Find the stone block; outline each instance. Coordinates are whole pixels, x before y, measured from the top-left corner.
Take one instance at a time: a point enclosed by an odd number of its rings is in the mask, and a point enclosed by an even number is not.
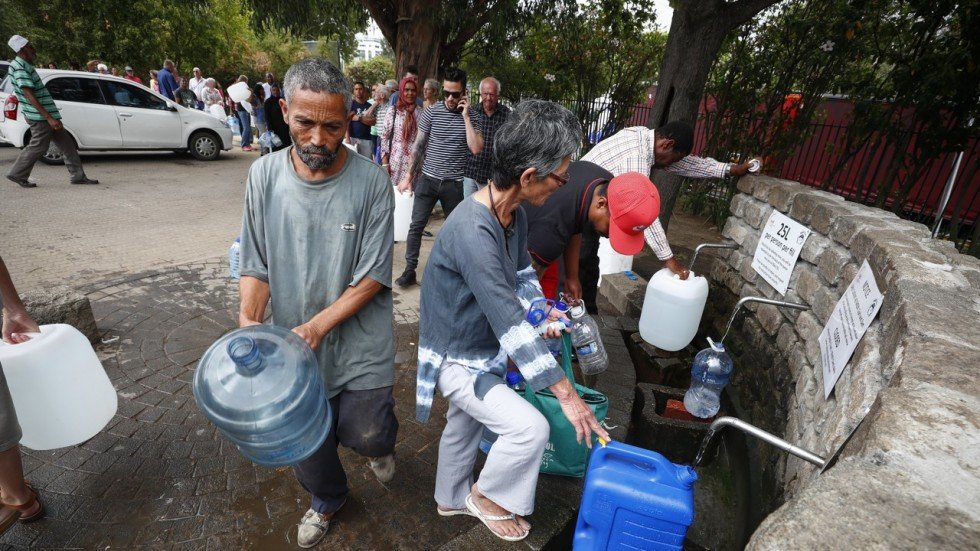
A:
[[[726,271],[722,280],[721,280],[725,287],[732,293],[738,295],[745,284],[738,271],[731,269]]]
[[[635,280],[631,279],[620,273],[603,275],[599,290],[600,294],[607,299],[618,315],[638,318],[641,312],[647,283],[645,279],[637,276]]]
[[[794,198],[793,204],[789,212],[790,217],[805,225],[811,223],[811,219],[814,209],[820,205],[839,203],[843,203],[844,199],[838,196],[829,194],[815,190],[811,190],[805,194],[800,194]]]
[[[904,335],[894,348],[882,348],[882,364],[897,367],[892,385],[897,381],[899,386],[905,388],[912,388],[920,384],[928,384],[962,392],[974,396],[980,396],[980,382],[975,373],[975,366],[980,365],[980,350],[968,349],[942,339]]]
[[[757,229],[761,228],[773,211],[773,207],[768,204],[757,201],[749,202],[745,207],[745,212],[744,221],[753,228]]]
[[[749,232],[749,233],[741,245],[741,250],[745,252],[746,254],[754,256],[755,252],[757,248],[760,235],[760,233],[758,230],[754,230]]]
[[[849,247],[853,256],[858,262],[862,262],[869,257],[876,244],[899,245],[910,248],[918,248],[918,243],[913,237],[902,231],[895,229],[885,229],[874,227],[866,227],[860,229],[854,236],[850,243]]]
[[[832,239],[845,246],[849,246],[855,236],[861,231],[868,228],[883,229],[888,229],[894,226],[885,218],[879,215],[882,211],[872,210],[867,208],[858,214],[838,216],[829,235]]]
[[[793,380],[797,380],[802,377],[809,377],[812,372],[812,368],[805,355],[805,348],[800,343],[796,343],[792,348],[788,354],[787,369],[789,370]]]
[[[728,258],[728,263],[731,268],[738,270],[741,268],[742,263],[747,257],[739,250],[733,250]]]
[[[779,328],[776,340],[777,347],[783,354],[788,356],[791,351],[798,342],[799,338],[792,324],[788,323],[783,323]]]
[[[851,261],[851,253],[846,249],[836,244],[825,249],[821,254],[817,265],[818,271],[823,280],[831,285],[836,285],[842,274],[843,267]]]
[[[42,290],[25,292],[20,296],[31,317],[40,325],[53,324],[67,324],[73,326],[85,335],[92,344],[99,342],[100,336],[89,299],[84,294],[64,286],[59,286]]]
[[[796,197],[800,195],[808,194],[811,189],[796,182],[781,180],[779,185],[772,188],[769,193],[768,200],[769,204],[774,208],[784,213],[788,213]]]
[[[829,319],[840,298],[840,296],[826,287],[823,287],[816,292],[812,306],[813,312],[821,323],[825,325]]]
[[[744,281],[751,283],[755,283],[758,277],[758,274],[752,266],[752,259],[747,257],[742,259],[741,264],[738,269],[740,275]]]
[[[776,306],[768,304],[760,304],[756,312],[756,316],[765,332],[774,337],[779,331],[785,320]]]
[[[797,266],[796,271],[799,275],[794,288],[796,292],[799,296],[806,304],[813,305],[816,297],[817,291],[822,288],[824,284],[819,275],[816,269],[808,264],[802,263]]]
[[[819,321],[813,313],[808,311],[800,312],[795,325],[795,330],[799,337],[805,341],[816,341],[823,328]]]
[[[840,217],[849,215],[862,214],[862,207],[849,203],[843,203],[827,201],[815,205],[812,211],[809,224],[812,230],[827,236],[830,236],[835,224]]]
[[[739,244],[742,244],[750,232],[750,228],[739,218],[733,217],[729,217],[723,230],[722,235],[734,241]]]
[[[756,174],[751,177],[756,181],[753,184],[753,196],[762,201],[767,201],[772,190],[779,188],[786,184],[790,184],[791,182],[769,176]]]
[[[744,216],[744,209],[746,204],[751,201],[751,198],[747,195],[740,193],[734,195],[730,203],[730,212],[734,217],[741,218]]]
[[[810,263],[817,264],[820,255],[826,248],[832,244],[832,241],[823,235],[816,233],[811,233],[801,250],[800,257]]]

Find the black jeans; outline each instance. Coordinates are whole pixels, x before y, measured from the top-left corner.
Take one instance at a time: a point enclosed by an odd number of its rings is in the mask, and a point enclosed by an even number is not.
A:
[[[312,496],[311,508],[320,513],[330,513],[339,509],[349,494],[348,481],[338,454],[338,444],[343,445],[363,456],[372,458],[383,457],[394,452],[399,423],[395,417],[392,386],[377,389],[358,391],[344,391],[330,400],[333,417],[333,426],[325,442],[312,456],[293,467],[298,481]]]
[[[406,243],[406,270],[415,270],[418,265],[422,234],[437,201],[441,202],[444,211],[447,218],[463,199],[462,178],[455,180],[440,180],[423,175],[418,179],[414,192],[414,200],[411,223]]]

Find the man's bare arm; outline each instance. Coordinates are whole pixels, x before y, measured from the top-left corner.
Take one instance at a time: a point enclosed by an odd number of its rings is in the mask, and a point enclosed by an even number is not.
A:
[[[252,276],[242,276],[240,280],[240,295],[241,299],[239,317],[239,327],[251,325],[261,324],[264,318],[265,312],[270,296],[270,288],[268,283]]]
[[[375,280],[365,277],[355,285],[346,289],[339,298],[316,315],[306,323],[293,329],[293,331],[303,337],[312,349],[316,350],[322,338],[339,325],[362,309],[384,286]]]

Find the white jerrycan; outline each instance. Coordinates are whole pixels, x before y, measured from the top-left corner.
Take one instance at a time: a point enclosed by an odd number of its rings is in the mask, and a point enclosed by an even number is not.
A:
[[[690,344],[696,334],[707,299],[709,286],[705,276],[698,276],[691,270],[688,279],[683,280],[667,268],[663,268],[652,276],[647,286],[639,323],[640,336],[647,342],[665,351],[678,351]],[[697,247],[691,261],[692,268],[701,248],[737,248],[738,244],[702,244]]]
[[[35,450],[47,450],[71,446],[84,442],[99,433],[108,423],[117,411],[118,397],[95,352],[85,336],[72,326],[64,324],[41,325],[41,332],[33,335],[29,341],[16,345],[0,342],[0,360],[23,434],[20,444]]]
[[[393,189],[395,206],[394,211],[394,221],[393,225],[394,231],[394,241],[399,242],[406,241],[408,236],[414,202],[414,194],[409,192],[401,193],[396,188]]]

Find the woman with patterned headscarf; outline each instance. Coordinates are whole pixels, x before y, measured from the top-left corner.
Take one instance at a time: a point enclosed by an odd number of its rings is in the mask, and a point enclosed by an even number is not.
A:
[[[382,167],[388,172],[394,182],[400,182],[409,169],[410,152],[417,133],[417,109],[416,99],[418,92],[418,85],[416,81],[408,76],[400,80],[399,87],[398,100],[394,108],[389,108],[385,114],[382,137],[381,152]]]

